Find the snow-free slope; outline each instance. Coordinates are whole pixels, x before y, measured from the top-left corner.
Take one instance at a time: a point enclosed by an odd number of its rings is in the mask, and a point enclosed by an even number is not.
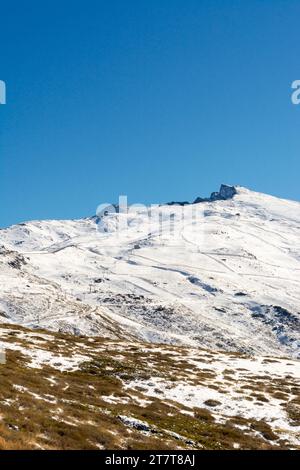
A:
[[[17,225],[0,231],[0,243],[3,247],[0,256],[0,313],[5,321],[90,335],[127,336],[153,342],[164,342],[251,353],[300,357],[300,203],[284,200],[236,187],[235,194],[226,199],[207,199],[191,205],[168,204],[154,208],[150,219],[146,208],[135,209],[128,214],[110,213],[100,218],[95,217],[72,221],[38,221]],[[128,229],[118,231],[119,223]]]

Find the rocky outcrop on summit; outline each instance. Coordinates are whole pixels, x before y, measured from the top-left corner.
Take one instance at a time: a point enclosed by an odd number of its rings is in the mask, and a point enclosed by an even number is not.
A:
[[[225,185],[227,184],[221,184],[220,189],[219,191],[212,192],[210,197],[206,198],[198,197],[192,202],[186,201],[171,201],[167,203],[166,204],[166,205],[171,206],[175,205],[184,206],[192,204],[195,204],[203,202],[211,202],[215,201],[232,199],[237,193],[237,190],[235,186]]]
[[[194,204],[196,204],[202,202],[211,202],[221,200],[225,200],[232,199],[237,193],[236,187],[224,184],[221,184],[220,190],[216,192],[212,192],[210,197],[209,198],[205,198],[197,197],[194,202]]]

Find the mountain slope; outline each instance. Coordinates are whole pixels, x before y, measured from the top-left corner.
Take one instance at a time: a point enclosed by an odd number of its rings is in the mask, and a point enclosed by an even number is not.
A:
[[[0,314],[5,322],[9,321],[23,325],[111,338],[133,338],[153,342],[161,342],[249,353],[299,357],[300,343],[299,285],[300,281],[300,203],[284,200],[236,187],[233,195],[205,199],[195,204],[168,204],[153,208],[151,219],[147,208],[136,208],[127,214],[110,211],[105,215],[74,221],[38,221],[21,224],[0,231],[1,252],[0,257]]]
[[[300,449],[300,415],[299,386],[300,370],[298,361],[260,357],[249,357],[236,353],[222,353],[175,346],[82,337],[40,330],[32,331],[16,325],[2,324],[0,328],[0,348],[5,348],[7,361],[5,365],[0,365],[0,449],[191,449]]]

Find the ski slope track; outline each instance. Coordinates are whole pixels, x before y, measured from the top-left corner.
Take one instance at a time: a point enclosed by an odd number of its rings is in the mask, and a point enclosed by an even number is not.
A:
[[[94,217],[79,220],[59,221],[52,220],[28,222],[0,230],[0,321],[34,328],[38,327],[75,334],[199,347],[257,355],[269,355],[300,359],[300,203],[276,198],[236,186],[234,193],[221,199],[214,197],[192,204],[167,204],[153,209],[161,214],[156,225],[150,224],[147,209],[138,208],[128,214],[108,213],[100,218]],[[127,230],[117,230],[120,219],[126,222]],[[192,205],[197,217],[189,220],[189,212]],[[172,236],[170,236],[170,217],[173,222]]]

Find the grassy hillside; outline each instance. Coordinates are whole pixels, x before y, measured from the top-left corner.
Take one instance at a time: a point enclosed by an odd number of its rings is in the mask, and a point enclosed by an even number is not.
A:
[[[299,448],[300,390],[297,374],[299,363],[290,360],[266,358],[252,359],[238,354],[213,352],[163,345],[153,345],[95,338],[78,337],[39,330],[27,330],[21,327],[4,324],[0,326],[1,345],[6,349],[6,364],[0,365],[0,449],[229,449],[246,449]],[[291,373],[281,373],[281,368]]]

